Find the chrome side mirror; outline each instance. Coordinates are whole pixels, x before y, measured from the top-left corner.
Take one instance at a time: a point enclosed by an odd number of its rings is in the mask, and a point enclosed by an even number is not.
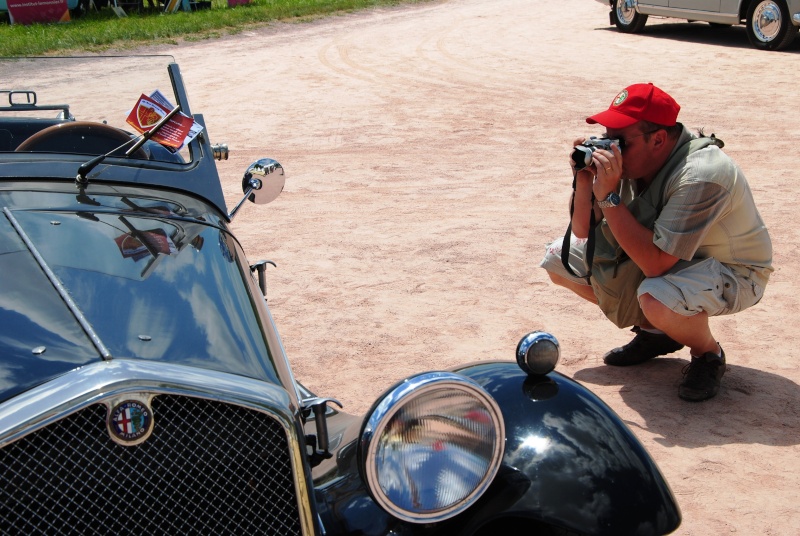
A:
[[[250,165],[244,175],[242,181],[242,186],[244,197],[228,215],[229,219],[232,219],[246,199],[257,204],[265,204],[270,202],[277,198],[283,190],[285,183],[285,176],[283,168],[276,160],[265,158],[257,161]]]

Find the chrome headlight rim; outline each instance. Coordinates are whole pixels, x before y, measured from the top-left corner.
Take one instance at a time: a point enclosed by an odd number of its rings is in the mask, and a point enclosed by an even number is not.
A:
[[[385,392],[375,403],[365,418],[360,437],[359,452],[359,467],[362,477],[373,499],[385,510],[399,519],[413,523],[429,523],[441,521],[451,518],[467,509],[479,499],[493,481],[502,463],[505,443],[505,428],[502,413],[496,401],[489,393],[473,380],[457,373],[436,371],[419,374],[403,380]],[[399,411],[410,403],[441,389],[450,390],[454,393],[465,394],[476,399],[489,417],[495,438],[487,468],[483,476],[470,492],[459,500],[440,509],[424,511],[406,509],[394,503],[383,490],[380,482],[376,451],[379,447],[381,435]]]

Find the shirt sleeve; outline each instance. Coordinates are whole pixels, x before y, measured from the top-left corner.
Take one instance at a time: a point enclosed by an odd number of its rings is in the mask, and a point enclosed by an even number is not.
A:
[[[654,244],[667,253],[684,260],[691,260],[703,242],[712,226],[728,211],[731,204],[730,190],[725,186],[732,177],[735,181],[735,167],[723,165],[712,165],[706,158],[690,159],[678,175],[669,182],[665,191],[667,201],[654,226]]]

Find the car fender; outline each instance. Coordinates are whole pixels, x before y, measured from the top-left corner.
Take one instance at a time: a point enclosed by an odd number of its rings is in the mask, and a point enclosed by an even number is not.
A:
[[[334,455],[314,470],[314,480],[323,523],[329,534],[485,534],[497,532],[494,528],[514,526],[524,528],[545,526],[558,527],[583,534],[609,535],[630,534],[666,534],[677,528],[681,520],[680,510],[668,485],[655,463],[636,437],[612,410],[587,388],[557,372],[541,376],[528,376],[515,363],[496,361],[466,365],[452,370],[475,381],[497,400],[505,421],[506,437],[503,463],[493,483],[475,505],[456,517],[438,524],[414,525],[394,519],[375,504],[358,475],[356,445],[362,419],[337,411],[328,420]]]
[[[677,528],[681,520],[680,510],[673,494],[656,464],[639,441],[611,408],[585,387],[556,371],[543,376],[526,375],[514,362],[483,362],[458,368],[454,371],[469,377],[485,388],[498,401],[505,420],[506,440],[503,466],[491,487],[462,520],[463,528],[458,532],[468,534],[503,517],[534,520],[585,534],[609,535],[628,534],[666,534]]]

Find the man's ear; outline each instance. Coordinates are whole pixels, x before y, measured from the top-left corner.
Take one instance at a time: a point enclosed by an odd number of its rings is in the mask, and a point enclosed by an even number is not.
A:
[[[669,139],[667,131],[664,129],[659,129],[651,134],[653,142],[653,147],[658,150],[662,150],[668,146],[668,139]]]

